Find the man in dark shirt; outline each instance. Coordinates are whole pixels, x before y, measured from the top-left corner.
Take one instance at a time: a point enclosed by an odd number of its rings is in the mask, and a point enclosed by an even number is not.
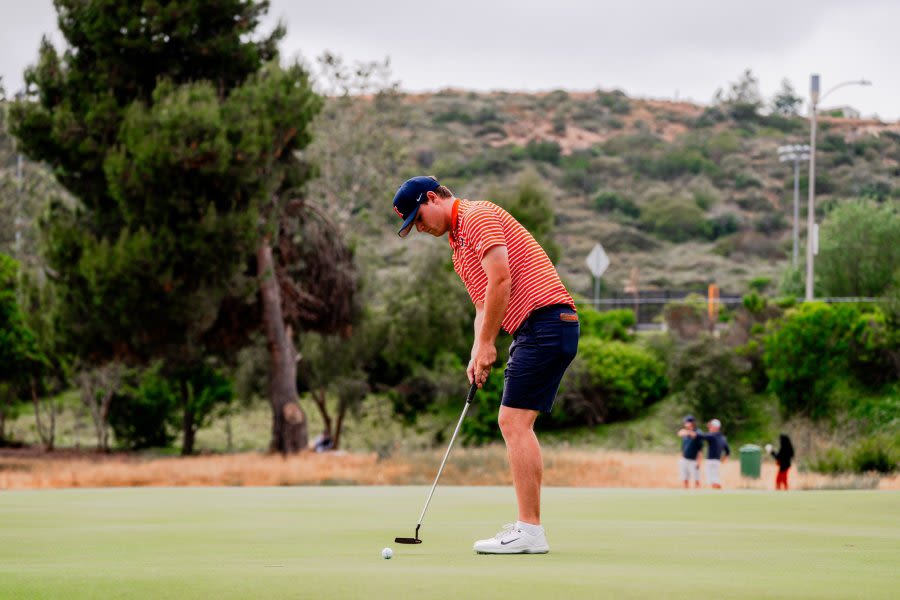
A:
[[[701,487],[700,477],[699,460],[702,447],[702,439],[696,436],[696,419],[691,415],[686,415],[683,420],[682,427],[678,434],[681,438],[682,446],[681,450],[682,454],[679,461],[679,469],[684,487],[689,489],[692,478],[697,488]]]
[[[728,446],[727,439],[721,432],[721,422],[717,419],[712,419],[708,424],[709,433],[698,432],[697,438],[707,442],[707,459],[706,463],[707,477],[708,481],[714,489],[721,489],[720,465],[730,456],[730,447]]]

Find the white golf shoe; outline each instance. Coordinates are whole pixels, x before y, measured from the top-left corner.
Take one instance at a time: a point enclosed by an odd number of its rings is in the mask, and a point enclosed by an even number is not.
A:
[[[506,524],[503,529],[492,538],[485,539],[476,541],[474,545],[475,552],[481,554],[543,554],[549,552],[549,546],[543,531],[535,535],[530,534],[518,528],[513,524]]]

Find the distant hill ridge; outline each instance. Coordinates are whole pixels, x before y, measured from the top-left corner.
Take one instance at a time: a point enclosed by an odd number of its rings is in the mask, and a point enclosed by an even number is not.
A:
[[[549,196],[556,216],[555,239],[563,251],[558,269],[575,292],[590,296],[591,280],[583,260],[595,242],[602,242],[613,260],[604,281],[608,289],[621,291],[635,267],[643,289],[704,289],[711,280],[733,293],[746,292],[752,280],[768,280],[768,291],[775,291],[790,260],[793,168],[778,161],[777,148],[782,144],[809,143],[809,122],[803,117],[764,114],[726,103],[706,106],[680,101],[630,98],[621,91],[477,92],[449,89],[434,93],[400,94],[394,107],[397,135],[406,141],[413,162],[408,171],[434,173],[461,197],[488,198],[491,191],[515,185],[527,172],[535,174]],[[817,180],[818,212],[823,215],[837,202],[862,195],[892,201],[900,197],[900,122],[839,118],[819,116]],[[805,212],[806,163],[802,170],[802,208]],[[802,211],[801,242],[805,239],[805,215]]]

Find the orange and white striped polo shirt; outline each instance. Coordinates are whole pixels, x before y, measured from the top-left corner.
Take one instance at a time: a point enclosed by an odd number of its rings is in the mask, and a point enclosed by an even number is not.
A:
[[[453,254],[454,269],[463,281],[470,296],[474,303],[483,302],[486,294],[487,276],[481,263],[486,252],[496,246],[504,244],[507,248],[511,285],[509,303],[501,325],[508,333],[514,333],[534,309],[557,304],[566,304],[574,308],[574,302],[561,281],[550,259],[530,233],[506,211],[495,204],[485,201],[455,200],[452,212],[453,227],[448,238]]]

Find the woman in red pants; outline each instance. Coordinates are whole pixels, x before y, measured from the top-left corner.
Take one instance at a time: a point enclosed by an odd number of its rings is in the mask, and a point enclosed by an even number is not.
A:
[[[775,459],[779,468],[776,478],[776,490],[781,489],[788,490],[788,484],[787,477],[794,454],[794,450],[790,438],[785,434],[780,434],[780,446],[778,452],[774,452],[771,445],[767,445],[766,449]]]

